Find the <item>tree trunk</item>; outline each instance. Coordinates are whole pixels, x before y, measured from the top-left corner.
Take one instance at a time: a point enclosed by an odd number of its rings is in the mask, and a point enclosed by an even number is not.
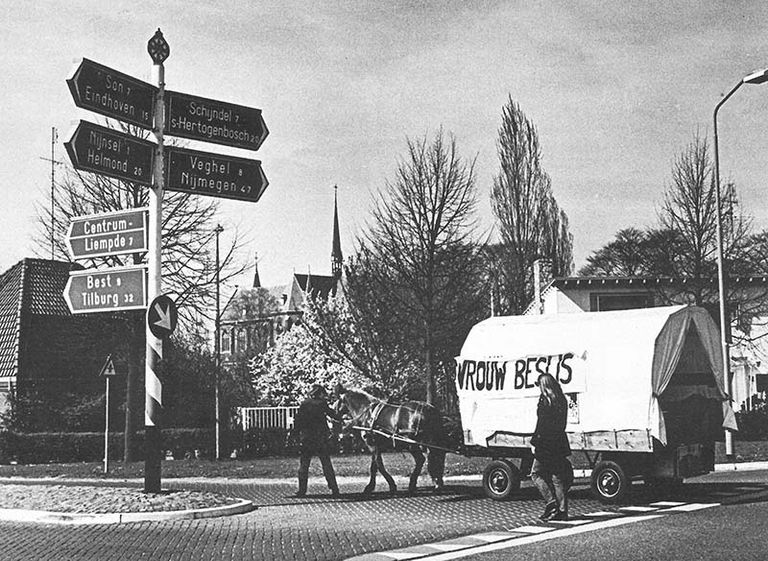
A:
[[[426,402],[431,405],[434,405],[436,401],[436,391],[433,368],[432,367],[431,338],[431,334],[428,326],[425,330],[425,341],[424,356],[427,382],[426,395]]]
[[[143,339],[139,334],[143,326],[143,321],[137,321],[132,323],[130,330],[128,357],[128,364],[126,380],[125,409],[124,452],[124,463],[135,461],[133,452],[136,429],[136,417],[139,409],[136,405],[138,384],[141,380],[141,369],[143,365],[142,356]]]

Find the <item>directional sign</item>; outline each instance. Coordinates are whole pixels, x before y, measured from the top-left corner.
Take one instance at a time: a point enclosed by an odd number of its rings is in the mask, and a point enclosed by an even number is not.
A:
[[[65,288],[64,297],[72,313],[111,312],[146,308],[146,267],[125,267],[100,270],[92,269],[88,270],[71,272]]]
[[[74,168],[148,186],[152,186],[152,176],[155,148],[153,143],[101,126],[84,121],[80,121],[72,136],[65,146]]]
[[[104,364],[100,372],[99,376],[103,376],[108,377],[114,376],[117,374],[112,359],[112,354],[108,355]]]
[[[83,59],[71,79],[67,79],[67,83],[77,106],[113,118],[148,129],[153,128],[154,98],[158,89],[152,85],[87,59]]]
[[[254,202],[258,201],[268,185],[268,181],[261,167],[260,161],[185,149],[169,147],[166,151],[165,188],[169,190]]]
[[[148,208],[137,208],[123,211],[74,217],[70,223],[66,240],[69,252],[73,259],[81,259],[144,252],[148,251]]]
[[[174,302],[168,295],[160,295],[153,300],[147,310],[147,318],[148,326],[152,334],[159,339],[165,339],[174,331],[177,323],[177,310]]]
[[[260,110],[238,105],[170,91],[166,91],[167,108],[166,113],[165,134],[257,151],[269,133]]]

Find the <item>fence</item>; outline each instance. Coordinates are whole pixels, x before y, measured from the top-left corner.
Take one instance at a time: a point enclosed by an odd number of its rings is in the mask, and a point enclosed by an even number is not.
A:
[[[275,407],[247,407],[239,408],[239,414],[241,426],[244,431],[253,428],[263,429],[266,428],[282,428],[287,429],[292,427],[294,418],[299,406],[277,406]]]

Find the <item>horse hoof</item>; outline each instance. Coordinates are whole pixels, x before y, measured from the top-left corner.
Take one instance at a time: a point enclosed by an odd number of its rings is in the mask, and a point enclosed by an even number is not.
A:
[[[362,492],[363,496],[365,496],[367,497],[371,495],[373,490],[374,489],[370,488],[366,487]]]
[[[396,488],[391,488],[389,492],[389,496],[392,497],[396,496],[397,492]]]

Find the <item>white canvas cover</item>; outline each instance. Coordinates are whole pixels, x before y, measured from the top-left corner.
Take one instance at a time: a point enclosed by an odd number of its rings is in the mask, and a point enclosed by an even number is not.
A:
[[[491,317],[472,328],[457,359],[456,382],[461,418],[465,436],[471,435],[469,444],[484,446],[487,439],[499,431],[528,436],[535,430],[537,403],[539,392],[535,382],[540,372],[547,372],[558,378],[564,391],[572,400],[567,429],[569,433],[594,433],[602,431],[646,431],[666,445],[666,431],[658,397],[663,394],[680,360],[688,331],[695,328],[706,356],[702,363],[708,365],[718,387],[692,386],[686,391],[723,400],[724,426],[735,429],[735,418],[726,398],[718,329],[705,309],[693,306],[673,306],[609,312],[594,312],[547,315]]]

